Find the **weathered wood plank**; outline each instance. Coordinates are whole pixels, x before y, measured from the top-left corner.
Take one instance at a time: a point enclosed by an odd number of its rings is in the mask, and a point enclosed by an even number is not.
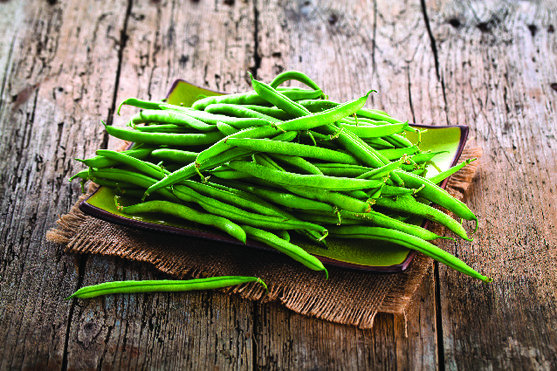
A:
[[[64,365],[67,326],[72,310],[72,304],[63,300],[77,285],[78,278],[73,257],[63,254],[60,247],[45,240],[45,232],[52,227],[59,214],[65,213],[77,199],[80,185],[67,183],[67,179],[75,168],[73,158],[79,157],[100,143],[98,119],[106,116],[106,110],[112,99],[112,81],[115,76],[111,67],[116,65],[117,53],[111,38],[122,22],[122,13],[113,2],[99,2],[93,7],[62,2],[54,4],[36,1],[25,3],[12,18],[17,29],[11,41],[13,48],[7,61],[5,82],[2,93],[2,109],[0,115],[0,157],[1,171],[0,200],[2,219],[0,234],[2,261],[0,268],[0,369],[59,368]],[[0,6],[13,6],[14,2]]]
[[[183,294],[137,295],[119,296],[79,303],[72,319],[68,347],[68,366],[78,369],[103,367],[169,369],[253,369],[252,319],[253,303],[213,292],[192,292]],[[138,97],[142,99],[162,99],[176,78],[182,78],[199,85],[225,91],[244,90],[249,87],[246,71],[253,66],[253,6],[242,2],[232,6],[223,3],[164,1],[132,3],[124,35],[126,41],[121,60],[116,102],[129,97]],[[83,285],[118,279],[146,279],[163,277],[151,268],[118,260],[92,256],[87,260]],[[114,125],[125,125],[130,114],[137,111],[133,108],[123,108],[121,117],[114,117]],[[107,147],[118,148],[121,142],[110,138]]]
[[[435,61],[426,29],[420,2],[389,3],[373,2],[360,3],[299,1],[270,4],[258,1],[258,55],[261,64],[257,74],[260,79],[269,81],[280,71],[290,69],[303,71],[315,80],[332,99],[342,101],[355,98],[374,88],[380,91],[369,100],[368,106],[383,109],[402,119],[427,123],[444,123],[444,102],[440,83],[436,76]],[[379,315],[372,330],[366,331],[308,319],[292,313],[275,304],[262,306],[256,318],[257,340],[257,366],[266,369],[310,369],[314,368],[339,369],[395,369],[434,368],[437,362],[436,341],[436,319],[432,286],[423,286],[422,299],[417,302],[417,316],[409,317],[410,337],[405,337],[403,321],[390,315]]]
[[[500,1],[478,2],[427,1],[433,34],[438,52],[440,71],[444,82],[449,122],[467,124],[484,151],[479,173],[470,196],[470,204],[482,222],[474,243],[464,246],[447,243],[442,245],[495,279],[491,285],[468,281],[442,267],[440,272],[445,366],[452,369],[552,369],[557,363],[556,353],[557,345],[556,273],[555,262],[557,247],[556,227],[557,215],[557,151],[555,114],[557,98],[550,85],[556,81],[555,28],[557,24],[555,3],[549,2],[526,2],[512,3]]]
[[[77,301],[69,336],[68,355],[68,367],[75,369],[98,369],[105,368],[127,369],[136,368],[159,369],[252,369],[252,313],[251,304],[238,298],[211,292],[188,292],[182,293],[116,295]],[[149,266],[131,262],[122,263],[120,259],[96,256],[89,259],[83,285],[99,283],[109,278],[113,280],[125,280],[160,279],[169,278]]]
[[[354,327],[313,320],[290,311],[275,303],[262,305],[256,310],[255,325],[256,366],[260,369],[353,369],[375,370],[408,369],[434,369],[437,363],[436,352],[436,316],[434,298],[434,281],[426,277],[423,284],[416,293],[414,299],[416,304],[406,318],[389,314],[377,314],[372,330],[362,330]]]

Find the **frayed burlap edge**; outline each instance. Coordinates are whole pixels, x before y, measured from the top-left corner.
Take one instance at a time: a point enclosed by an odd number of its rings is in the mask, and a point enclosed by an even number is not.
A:
[[[331,278],[327,283],[320,274],[312,271],[294,272],[303,283],[301,288],[273,283],[280,282],[282,277],[288,276],[288,269],[298,270],[298,266],[293,268],[286,261],[277,275],[270,273],[266,279],[270,290],[266,292],[256,283],[220,290],[225,293],[238,295],[245,299],[266,302],[278,302],[297,313],[336,323],[351,325],[364,329],[373,327],[374,320],[377,313],[390,313],[401,316],[405,319],[410,305],[424,277],[433,264],[433,260],[418,253],[409,268],[402,273],[374,276],[377,281],[377,289],[369,293],[351,286],[359,283],[350,277],[361,273],[336,268],[330,269]],[[56,227],[48,231],[46,237],[50,241],[66,245],[65,251],[69,253],[83,253],[109,255],[152,264],[160,271],[181,279],[211,276],[222,274],[222,266],[214,267],[210,264],[185,268],[180,263],[180,258],[187,259],[187,253],[173,254],[171,260],[163,253],[135,250],[118,243],[128,238],[126,228],[101,221],[85,214],[79,208],[79,203],[97,187],[91,184],[86,195],[81,196],[69,213],[59,218]],[[462,200],[475,175],[479,161],[475,161],[451,177],[447,186],[449,193]],[[342,290],[343,285],[349,284],[356,294],[358,299],[348,305],[343,301],[335,301],[336,290]],[[103,232],[107,227],[111,232],[103,235],[104,238],[90,240],[85,244],[81,244],[78,237],[88,233],[102,222]],[[481,148],[470,148],[463,151],[461,160],[481,157]],[[433,231],[442,236],[445,232],[443,228],[432,224]],[[237,273],[232,270],[232,274],[243,274]]]

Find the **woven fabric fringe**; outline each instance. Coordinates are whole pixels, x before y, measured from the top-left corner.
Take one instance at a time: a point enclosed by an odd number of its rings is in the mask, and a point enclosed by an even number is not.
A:
[[[376,313],[391,313],[404,316],[413,296],[433,262],[430,258],[417,254],[407,270],[397,274],[373,274],[366,272],[329,266],[329,280],[324,279],[323,273],[311,271],[279,253],[256,250],[250,247],[234,246],[207,240],[192,238],[185,239],[181,236],[129,228],[104,221],[84,214],[79,208],[79,203],[88,195],[84,195],[69,212],[58,220],[55,228],[47,232],[47,240],[65,245],[66,253],[99,254],[150,263],[163,272],[180,279],[227,275],[258,276],[270,286],[268,294],[256,283],[220,290],[225,293],[238,295],[244,299],[266,302],[277,301],[297,313],[341,324],[353,325],[363,329],[372,327]],[[479,161],[475,161],[451,177],[446,189],[457,198],[462,199],[474,177]],[[481,157],[481,148],[464,149],[461,160]],[[437,226],[432,226],[441,236],[445,231]],[[94,189],[94,185],[89,188],[88,194]]]

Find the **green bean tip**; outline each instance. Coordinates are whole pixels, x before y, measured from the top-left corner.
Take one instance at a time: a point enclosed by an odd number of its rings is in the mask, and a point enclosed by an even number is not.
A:
[[[267,294],[268,292],[268,287],[264,281],[260,278],[259,279],[258,277],[256,282],[260,284],[262,286],[263,286]]]

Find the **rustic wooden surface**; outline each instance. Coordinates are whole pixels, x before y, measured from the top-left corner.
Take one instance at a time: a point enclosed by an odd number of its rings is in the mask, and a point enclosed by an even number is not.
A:
[[[555,369],[557,363],[556,255],[557,251],[557,48],[557,7],[553,1],[457,1],[443,0],[383,1],[177,1],[28,1],[0,0],[0,141],[0,369],[464,369]],[[116,296],[87,301],[62,300],[80,286],[116,279],[143,279],[164,277],[150,267],[97,256],[70,256],[44,238],[59,216],[67,212],[80,194],[79,186],[66,181],[80,166],[72,159],[91,155],[96,148],[118,146],[104,135],[100,120],[119,126],[125,123],[113,115],[117,103],[126,97],[162,98],[175,77],[228,93],[248,89],[247,70],[266,81],[284,69],[299,69],[316,79],[334,100],[349,100],[372,88],[379,90],[368,103],[407,120],[429,124],[467,124],[471,129],[471,136],[484,151],[479,172],[466,200],[482,221],[473,243],[447,242],[442,246],[495,279],[490,286],[476,282],[440,265],[424,281],[406,318],[380,313],[372,330],[362,330],[300,316],[274,304],[257,304],[213,292]]]

